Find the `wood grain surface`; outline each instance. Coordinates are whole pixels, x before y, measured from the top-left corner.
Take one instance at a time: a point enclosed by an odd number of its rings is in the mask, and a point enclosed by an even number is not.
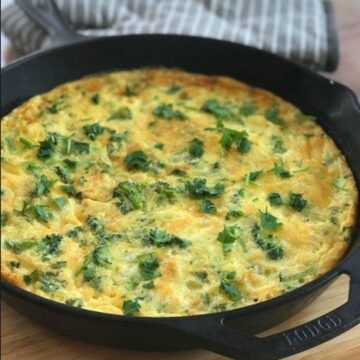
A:
[[[5,303],[1,301],[1,359],[6,360],[17,360],[21,359],[32,360],[73,360],[77,359],[100,360],[118,359],[123,360],[165,360],[169,359],[178,360],[190,359],[195,360],[224,360],[228,358],[202,350],[198,350],[166,353],[130,351],[108,347],[99,346],[74,340],[50,331],[30,321],[15,311]],[[324,75],[350,86],[360,97],[360,0],[334,0],[339,31],[341,58],[339,69],[335,73]],[[359,325],[330,341],[302,353],[286,358],[290,360],[354,360],[360,358],[360,327]],[[342,276],[323,294],[311,305],[298,314],[279,326],[271,330],[271,332],[277,331],[298,325],[323,314],[337,307],[346,301],[348,292],[348,280],[346,276]]]

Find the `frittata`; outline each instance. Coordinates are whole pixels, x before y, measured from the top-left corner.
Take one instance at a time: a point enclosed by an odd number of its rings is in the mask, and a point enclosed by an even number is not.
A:
[[[271,299],[312,280],[334,267],[346,252],[355,218],[357,192],[352,173],[340,151],[313,118],[275,95],[226,77],[192,74],[179,70],[159,68],[112,72],[96,75],[61,85],[46,93],[34,96],[2,119],[2,165],[1,205],[2,248],[1,271],[3,279],[40,296],[70,305],[107,313],[144,316],[181,316],[229,310]]]

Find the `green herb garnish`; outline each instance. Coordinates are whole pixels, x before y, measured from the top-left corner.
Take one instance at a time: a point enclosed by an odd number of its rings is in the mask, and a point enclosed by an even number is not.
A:
[[[208,99],[202,106],[201,110],[214,116],[218,119],[224,119],[233,118],[234,114],[229,108],[224,105],[220,104],[219,100],[213,99]]]
[[[129,169],[134,169],[138,170],[147,171],[149,168],[149,161],[147,155],[142,151],[136,151],[126,155],[124,159],[124,163],[126,164]]]
[[[154,109],[153,114],[154,115],[158,117],[163,118],[169,120],[176,119],[180,120],[184,120],[186,119],[186,115],[178,110],[174,110],[173,105],[174,104],[162,104],[160,105]]]
[[[235,277],[235,272],[228,272],[230,273],[225,273],[222,278],[220,284],[220,290],[224,292],[229,298],[230,300],[235,301],[240,300],[242,297],[241,293],[237,287],[232,283]]]
[[[204,143],[203,141],[196,138],[194,138],[191,142],[188,150],[190,155],[194,158],[201,158],[204,153]]]
[[[287,151],[285,147],[284,146],[283,141],[280,137],[273,135],[270,140],[272,147],[272,152],[275,153],[279,153],[281,154],[286,152]]]
[[[265,118],[272,123],[279,126],[284,124],[284,120],[280,117],[280,111],[279,106],[278,104],[274,104],[274,105],[266,110],[264,116],[265,114]]]
[[[34,197],[39,197],[45,195],[47,195],[50,191],[50,187],[52,184],[52,182],[44,175],[42,175],[36,179],[35,187],[31,194]]]
[[[282,199],[280,194],[273,192],[274,193],[270,193],[267,198],[271,206],[278,207],[276,206],[281,206],[283,204]]]
[[[265,230],[275,230],[282,226],[282,223],[278,222],[278,219],[274,216],[266,211],[265,213],[260,212],[260,217],[261,227]]]
[[[237,210],[233,209],[229,209],[225,217],[225,220],[230,220],[232,218],[238,218],[244,215],[242,211]]]
[[[270,259],[275,260],[281,259],[284,255],[284,251],[281,245],[277,239],[271,234],[267,234],[263,231],[261,229],[256,223],[251,231],[253,239],[257,246],[263,250],[267,255]]]
[[[250,102],[244,102],[241,106],[239,110],[240,114],[244,116],[248,116],[256,112],[257,110],[257,106],[254,104]]]
[[[91,140],[95,140],[97,136],[98,136],[104,133],[105,129],[106,128],[102,127],[99,123],[94,123],[92,124],[83,126],[83,128],[85,135],[89,137]]]
[[[138,265],[139,269],[141,275],[144,280],[151,280],[159,276],[159,272],[157,271],[160,265],[157,259],[151,254],[146,254],[139,257],[139,261]]]
[[[240,238],[240,227],[235,225],[231,226],[226,226],[225,224],[223,231],[218,234],[217,240],[223,244],[223,248],[225,253],[231,251],[232,246],[235,241]]]
[[[141,306],[137,300],[128,300],[124,301],[122,306],[123,312],[126,315],[131,316],[139,312],[141,308]]]
[[[108,121],[117,120],[131,120],[133,116],[131,110],[127,107],[123,107],[121,108],[120,108],[108,118]]]
[[[8,212],[4,211],[2,211],[1,214],[1,227],[3,227],[7,225],[8,217],[9,217]]]
[[[211,188],[206,186],[206,179],[196,178],[194,179],[186,182],[185,187],[188,192],[192,197],[197,198],[201,198],[205,197],[210,196],[210,197],[217,196],[223,193],[224,189],[224,185],[223,185],[219,183],[215,185],[215,186]]]
[[[213,214],[216,213],[217,209],[215,205],[211,200],[205,199],[206,200],[202,200],[200,204],[200,208],[202,212],[207,213]]]
[[[260,171],[255,171],[247,173],[244,178],[245,182],[245,184],[254,184],[259,177],[262,174],[262,170],[258,170]]]
[[[100,100],[100,95],[97,93],[93,95],[90,99],[92,103],[96,105],[99,104]]]
[[[144,236],[143,240],[145,245],[154,245],[158,247],[169,246],[175,246],[180,248],[183,249],[187,248],[190,244],[190,242],[186,240],[184,240],[175,235],[167,233],[168,232],[155,228],[154,229],[150,229],[149,233]]]
[[[119,203],[115,205],[120,209],[123,214],[126,214],[134,210],[142,209],[145,203],[145,194],[144,190],[145,190],[143,186],[137,183],[128,180],[120,183],[113,189],[113,197],[119,199]]]
[[[289,201],[288,203],[291,208],[299,212],[301,212],[307,204],[307,201],[304,199],[302,194],[295,193],[291,193],[289,197]]]
[[[59,248],[61,241],[62,243],[63,238],[61,235],[57,234],[51,234],[46,236],[41,240],[41,241],[38,247],[39,252],[42,254],[42,258],[41,256],[42,261],[47,261],[52,257],[54,257],[59,255]]]

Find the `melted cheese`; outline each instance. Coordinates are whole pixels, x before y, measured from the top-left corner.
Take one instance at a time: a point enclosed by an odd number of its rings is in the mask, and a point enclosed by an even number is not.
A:
[[[2,120],[2,276],[9,282],[44,297],[101,312],[147,316],[176,316],[214,312],[249,305],[272,298],[312,280],[332,268],[345,253],[355,217],[357,193],[352,173],[338,149],[313,118],[304,115],[295,107],[267,91],[251,87],[229,78],[191,74],[179,70],[146,69],[97,75],[62,85],[46,93],[32,98],[14,110]],[[206,179],[205,193],[192,197],[191,185],[195,179]],[[140,199],[125,194],[118,184],[136,186]],[[280,194],[281,204],[269,203],[270,193]],[[225,136],[234,130],[227,145]]]

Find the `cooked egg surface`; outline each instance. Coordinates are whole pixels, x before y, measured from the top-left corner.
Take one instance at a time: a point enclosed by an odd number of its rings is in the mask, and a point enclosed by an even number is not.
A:
[[[216,312],[242,307],[273,298],[312,280],[334,267],[346,252],[355,218],[357,192],[352,173],[340,151],[313,118],[273,94],[225,77],[199,75],[171,69],[143,69],[131,71],[119,71],[93,76],[61,85],[46,93],[31,98],[2,119],[2,165],[1,203],[2,249],[1,270],[3,279],[40,296],[78,307],[108,313],[144,316],[179,316]]]

